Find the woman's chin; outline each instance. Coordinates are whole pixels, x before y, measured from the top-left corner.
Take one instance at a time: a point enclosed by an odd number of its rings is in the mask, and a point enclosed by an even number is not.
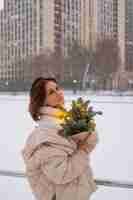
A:
[[[61,102],[55,106],[58,108],[61,107],[64,107],[64,102]]]

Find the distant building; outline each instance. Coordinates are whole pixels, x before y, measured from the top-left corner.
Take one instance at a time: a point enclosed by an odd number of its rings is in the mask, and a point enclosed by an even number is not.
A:
[[[117,76],[117,79],[119,83],[117,84],[119,85],[123,84],[123,87],[128,87],[130,80],[133,80],[133,36],[133,1],[131,0],[118,0],[118,39],[120,50],[120,54],[122,63]]]
[[[97,32],[99,37],[101,38],[108,35],[109,36],[113,35],[114,31],[113,26],[113,10],[114,12],[113,5],[113,0],[99,0],[99,1],[97,0],[97,5],[98,9],[97,16],[98,17],[97,20],[98,20],[97,27]]]
[[[81,29],[80,27],[81,35],[81,42],[82,46],[86,47],[90,49],[94,49],[95,47],[97,36],[97,24],[98,20],[97,19],[97,15],[98,7],[97,0],[81,0],[81,25],[80,23]]]
[[[131,71],[133,71],[133,1],[131,0],[127,0],[126,3],[125,7],[126,9],[125,26],[125,69],[130,72]]]
[[[2,80],[7,74],[6,75],[5,62],[5,58],[4,60],[6,53],[4,38],[4,33],[5,35],[4,30],[4,14],[3,10],[0,10],[0,76]]]
[[[3,13],[0,18],[1,24],[1,33],[3,30],[3,39],[6,51],[3,58],[3,64],[5,72],[3,75],[3,78],[9,80],[15,80],[19,79],[23,80],[25,75],[24,72],[24,63],[26,58],[32,56],[40,54],[40,52],[48,50],[58,52],[67,55],[68,48],[72,45],[75,40],[84,46],[88,47],[93,46],[95,42],[96,22],[95,18],[96,18],[95,4],[96,0],[90,0],[92,1],[84,0],[72,0],[74,1],[66,0],[50,0],[46,1],[42,0],[22,0],[18,1],[14,0],[4,0],[4,8],[2,12]]]
[[[23,63],[25,59],[28,55],[30,55],[35,51],[37,51],[37,46],[36,42],[34,42],[36,38],[36,31],[33,30],[33,22],[34,24],[33,17],[33,8],[31,3],[32,2],[28,0],[24,1],[6,0],[4,2],[4,11],[3,9],[4,15],[3,23],[4,25],[4,34],[3,38],[5,44],[6,52],[4,55],[4,67],[6,71],[6,75],[5,75],[4,79],[9,80],[18,80],[16,79],[23,80],[24,78],[24,72]]]
[[[106,36],[104,35],[113,36],[118,41],[120,48],[120,52],[122,63],[119,71],[132,71],[133,67],[133,27],[132,23],[133,19],[133,0],[57,0],[50,0],[46,1],[42,0],[4,0],[4,9],[0,13],[0,39],[2,47],[2,51],[0,55],[0,75],[1,79],[12,80],[25,79],[25,68],[24,64],[26,59],[47,50],[58,52],[67,55],[68,48],[72,45],[75,40],[79,42],[81,45],[90,49],[94,49],[96,44],[97,38]]]
[[[63,3],[63,15],[62,19],[63,35],[64,50],[64,54],[67,55],[67,51],[69,47],[73,44],[74,41],[79,41],[80,43],[81,33],[80,28],[80,24],[81,6],[81,0],[66,1],[64,0]]]
[[[133,36],[133,7],[133,1],[131,0],[97,0],[97,10],[98,8],[97,15],[97,29],[98,37],[101,38],[105,36],[110,36],[115,38],[119,45],[120,51],[121,64],[117,75],[117,83],[119,78],[120,79],[124,82],[126,82],[123,84],[128,84],[128,79],[129,74],[133,73]]]

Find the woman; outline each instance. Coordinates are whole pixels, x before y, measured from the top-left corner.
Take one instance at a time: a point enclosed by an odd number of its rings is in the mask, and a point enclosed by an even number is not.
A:
[[[89,156],[91,152],[95,147],[98,141],[95,133],[89,136],[88,132],[81,133],[82,135],[78,134],[78,136],[69,138],[69,140],[60,135],[61,125],[60,127],[59,108],[60,106],[64,106],[64,97],[63,90],[59,86],[56,80],[52,78],[46,78],[40,77],[35,80],[32,85],[30,92],[30,100],[29,111],[33,120],[35,120],[38,125],[32,132],[27,139],[26,143],[22,152],[26,168],[26,174],[33,193],[37,200],[78,200],[88,200],[91,194],[97,190],[96,182],[93,179],[93,174],[91,168],[89,164]],[[77,143],[77,141],[86,139],[85,143]]]

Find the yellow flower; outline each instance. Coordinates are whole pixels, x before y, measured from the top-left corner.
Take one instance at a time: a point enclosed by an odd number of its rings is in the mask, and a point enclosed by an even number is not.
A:
[[[90,120],[91,123],[95,123],[95,120],[93,119]]]
[[[60,111],[59,110],[56,114],[57,118],[60,119],[64,119],[66,116],[66,112]]]
[[[69,120],[71,119],[70,116],[67,116],[66,119]]]
[[[81,110],[81,112],[85,113],[84,112],[86,111],[85,108],[82,107]]]
[[[94,120],[91,120],[90,122],[90,126],[91,128],[95,128],[96,126],[96,124]]]

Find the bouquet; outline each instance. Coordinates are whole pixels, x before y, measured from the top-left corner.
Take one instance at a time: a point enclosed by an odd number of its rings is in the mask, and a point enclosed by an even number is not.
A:
[[[62,114],[60,116],[62,129],[64,137],[68,138],[69,136],[73,136],[81,132],[87,132],[90,134],[94,132],[95,132],[96,127],[96,123],[94,118],[98,113],[98,115],[102,115],[102,113],[101,111],[95,112],[97,111],[94,111],[92,106],[89,106],[90,102],[89,100],[85,101],[84,101],[81,97],[76,100],[73,100],[71,106],[72,107],[68,110],[64,109],[66,108],[61,108],[61,110]]]

